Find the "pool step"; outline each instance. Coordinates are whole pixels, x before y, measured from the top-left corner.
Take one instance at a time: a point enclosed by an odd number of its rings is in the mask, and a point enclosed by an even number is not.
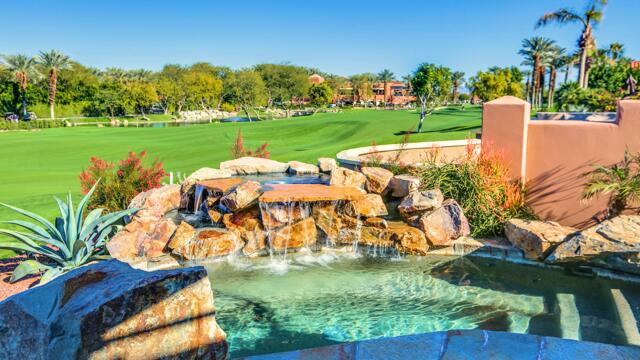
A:
[[[572,294],[558,293],[556,296],[558,305],[560,309],[560,322],[562,337],[566,339],[581,340],[580,329],[580,317],[575,300],[575,296]]]
[[[640,332],[638,328],[638,323],[631,307],[631,306],[620,289],[611,289],[611,293],[615,303],[621,326],[627,339],[627,342],[631,345],[640,345]]]

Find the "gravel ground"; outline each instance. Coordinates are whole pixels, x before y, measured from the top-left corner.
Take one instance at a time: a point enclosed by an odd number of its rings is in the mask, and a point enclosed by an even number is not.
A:
[[[40,277],[39,275],[30,276],[14,283],[9,282],[13,269],[18,266],[19,262],[27,257],[23,255],[7,259],[0,260],[0,302],[11,296],[26,290],[33,286],[37,282]]]

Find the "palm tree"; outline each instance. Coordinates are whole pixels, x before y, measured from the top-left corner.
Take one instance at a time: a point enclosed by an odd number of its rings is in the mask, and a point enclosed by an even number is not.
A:
[[[460,71],[456,71],[452,73],[453,90],[452,93],[452,99],[454,103],[457,102],[458,98],[458,91],[460,86],[464,83],[464,79],[465,73]]]
[[[67,69],[71,67],[71,62],[69,57],[60,52],[55,50],[52,50],[48,52],[41,52],[37,61],[49,71],[49,97],[48,101],[50,110],[50,117],[55,120],[55,113],[54,109],[55,105],[55,100],[57,88],[58,71]]]
[[[531,76],[532,72],[529,70],[524,70],[523,73],[524,76],[526,76],[526,81],[525,85],[526,89],[526,97],[525,97],[528,102],[531,102],[530,96],[531,86]]]
[[[564,66],[565,55],[566,49],[562,48],[558,46],[554,46],[550,52],[547,55],[545,62],[549,67],[550,72],[548,90],[548,97],[547,102],[549,108],[553,107],[557,74],[557,69]]]
[[[620,43],[616,42],[610,44],[608,50],[607,48],[607,52],[611,59],[616,62],[622,58],[625,52],[624,45]]]
[[[582,25],[583,29],[578,44],[581,51],[580,62],[579,83],[582,88],[585,88],[589,85],[586,79],[587,67],[587,59],[589,52],[595,45],[595,40],[592,33],[593,27],[603,19],[604,9],[609,0],[592,0],[583,13],[577,11],[572,9],[562,9],[545,14],[538,20],[535,27],[541,27],[554,22],[560,24],[578,23]]]
[[[388,82],[394,81],[395,80],[395,76],[393,72],[392,73],[389,69],[385,69],[383,70],[377,74],[377,80],[381,82],[383,82],[384,88],[384,101],[385,107],[388,100],[387,86]]]
[[[563,83],[567,83],[571,75],[571,71],[579,61],[580,55],[580,53],[581,52],[577,51],[573,53],[566,55],[563,62],[564,64],[564,72],[565,74]]]
[[[519,52],[520,55],[524,56],[525,60],[522,64],[532,66],[532,104],[538,107],[542,105],[542,92],[545,72],[542,61],[552,49],[555,44],[555,41],[547,38],[539,37],[534,37],[529,39],[524,39],[522,43],[522,48]]]
[[[26,55],[19,54],[21,55],[5,55],[3,58],[9,70],[14,74],[15,80],[19,87],[21,92],[23,116],[23,120],[29,120],[29,115],[27,110],[26,90],[28,86],[29,77],[34,76],[37,74],[35,67],[36,65],[36,60]]]

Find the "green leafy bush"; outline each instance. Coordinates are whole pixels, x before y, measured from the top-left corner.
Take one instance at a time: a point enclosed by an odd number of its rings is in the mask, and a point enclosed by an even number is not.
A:
[[[90,159],[90,166],[79,175],[82,193],[87,193],[97,184],[94,195],[87,206],[91,209],[103,208],[109,211],[116,211],[126,209],[131,200],[139,193],[162,186],[162,179],[166,174],[162,163],[156,159],[148,167],[143,164],[147,151],[143,151],[138,154],[129,151],[128,157],[120,161],[116,164],[96,157]]]
[[[578,84],[574,82],[570,82],[562,85],[556,94],[560,111],[584,111],[588,112],[607,111],[616,111],[618,97],[604,89],[581,89]]]
[[[36,129],[51,128],[64,127],[66,123],[62,120],[39,120],[25,121],[13,122],[9,121],[2,119],[4,120],[0,120],[0,130],[25,130]]]
[[[0,203],[0,204],[36,222],[20,220],[4,221],[3,223],[23,228],[28,232],[5,229],[0,229],[0,235],[5,235],[18,241],[16,242],[0,242],[0,248],[12,250],[38,256],[38,260],[30,259],[21,262],[12,273],[11,282],[17,281],[26,276],[44,272],[40,282],[44,283],[63,273],[92,261],[108,258],[105,247],[106,241],[118,228],[117,224],[124,217],[134,213],[139,209],[131,209],[103,215],[103,209],[96,209],[90,212],[84,218],[84,210],[96,188],[97,183],[84,197],[74,211],[70,192],[66,203],[56,198],[60,211],[60,216],[52,223],[38,215],[23,209]]]
[[[532,211],[526,205],[524,199],[525,191],[521,183],[510,180],[508,169],[504,165],[503,156],[485,145],[481,150],[477,145],[469,143],[465,157],[459,160],[440,163],[439,148],[433,148],[430,155],[426,159],[422,166],[414,170],[414,174],[422,179],[422,189],[429,189],[439,188],[446,198],[453,198],[459,203],[468,219],[470,224],[473,236],[489,236],[502,235],[504,222],[512,218],[523,218],[530,219],[534,218]]]

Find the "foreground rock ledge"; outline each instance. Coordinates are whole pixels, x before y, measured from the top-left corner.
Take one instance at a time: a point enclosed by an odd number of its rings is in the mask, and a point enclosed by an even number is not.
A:
[[[205,268],[198,267],[149,272],[134,269],[122,262],[112,260],[81,268],[59,277],[46,284],[13,296],[0,303],[0,352],[5,359],[136,359],[178,358],[183,359],[226,359],[228,347],[225,334],[216,322],[212,292]]]

